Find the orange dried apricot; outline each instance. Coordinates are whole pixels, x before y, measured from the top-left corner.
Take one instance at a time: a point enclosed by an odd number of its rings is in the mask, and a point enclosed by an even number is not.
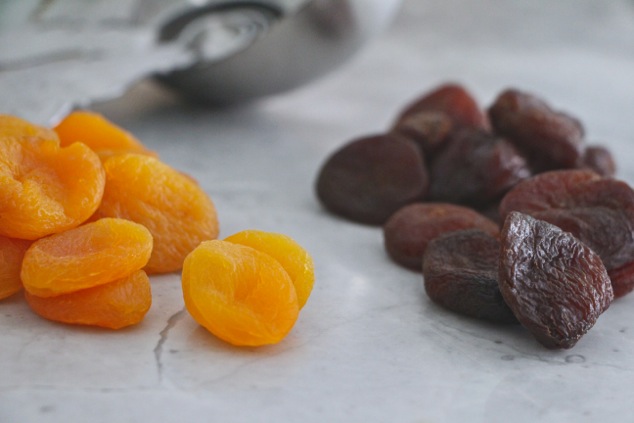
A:
[[[30,241],[9,238],[0,236],[0,299],[6,298],[18,292],[22,289],[22,284],[20,278],[20,271],[23,257],[25,252],[31,243]]]
[[[0,235],[15,238],[34,240],[55,233],[61,232],[79,225],[91,216],[97,208],[103,193],[105,181],[105,172],[98,157],[92,150],[82,143],[75,143],[65,148],[60,148],[58,139],[48,139],[38,135],[27,135],[34,132],[25,124],[5,118],[5,126],[0,125]],[[16,128],[24,127],[23,136]]]
[[[79,141],[87,145],[96,152],[104,159],[114,154],[127,152],[134,153],[147,154],[155,156],[157,154],[146,148],[136,137],[108,120],[101,115],[93,112],[79,110],[70,113],[60,122],[55,126],[54,130],[59,136],[62,147]]]
[[[289,275],[296,291],[298,303],[300,309],[304,306],[312,290],[314,282],[314,265],[311,257],[304,248],[291,238],[282,234],[257,230],[245,230],[225,238],[225,241],[248,246],[270,255],[279,262]]]
[[[204,241],[186,257],[182,274],[182,287],[186,307],[194,319],[217,337],[234,345],[243,346],[257,346],[277,343],[287,335],[296,322],[299,311],[296,292],[290,277],[280,263],[269,255],[247,246],[219,240]]]
[[[102,201],[94,217],[118,217],[128,219],[141,224],[148,228],[154,238],[154,251],[145,269],[149,274],[164,273],[180,270],[187,254],[203,241],[216,238],[218,234],[218,222],[215,208],[210,198],[197,183],[154,157],[136,154],[122,154],[107,159],[104,163],[106,174],[106,185]]]
[[[151,288],[149,278],[142,269],[127,276],[105,284],[53,297],[39,297],[26,292],[25,297],[32,310],[43,318],[64,323],[98,326],[113,329],[117,329],[136,324],[142,321],[152,303]]]
[[[42,297],[49,297],[101,285],[126,276],[142,268],[148,261],[152,248],[152,237],[149,231],[141,225],[124,219],[104,218],[55,235],[40,239],[34,242],[25,253],[22,265],[21,276],[25,288],[30,294]]]
[[[59,143],[59,139],[56,133],[51,129],[36,125],[18,117],[10,115],[0,115],[0,138],[10,138],[18,140],[22,139],[41,140],[50,140]]]

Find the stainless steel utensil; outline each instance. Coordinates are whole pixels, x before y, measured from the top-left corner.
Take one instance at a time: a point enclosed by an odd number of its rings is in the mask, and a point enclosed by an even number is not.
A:
[[[15,0],[0,3],[0,113],[15,114],[41,124],[52,124],[70,109],[119,96],[135,82],[150,75],[157,75],[160,81],[177,89],[186,96],[201,101],[220,104],[241,102],[295,88],[323,75],[341,64],[369,39],[385,27],[397,11],[401,0],[91,0]]]

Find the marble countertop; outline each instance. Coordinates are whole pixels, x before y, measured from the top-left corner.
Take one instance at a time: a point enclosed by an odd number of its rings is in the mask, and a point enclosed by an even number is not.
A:
[[[500,327],[453,315],[432,304],[424,293],[421,275],[396,267],[384,253],[380,229],[349,223],[325,213],[314,197],[314,181],[320,165],[333,150],[354,137],[385,130],[403,104],[442,81],[462,81],[485,105],[509,85],[534,92],[584,120],[589,140],[606,144],[617,154],[620,178],[634,183],[634,2],[622,0],[484,0],[479,2],[407,0],[393,25],[342,69],[310,86],[245,107],[213,111],[188,105],[148,80],[119,99],[95,108],[134,133],[168,163],[196,177],[217,205],[223,237],[248,227],[285,233],[296,239],[313,255],[316,265],[316,286],[292,333],[278,345],[260,348],[236,348],[226,345],[198,326],[185,310],[177,273],[152,278],[153,305],[142,324],[116,332],[54,324],[32,314],[20,295],[0,302],[0,423],[47,422],[399,422],[406,423],[467,422],[623,422],[632,420],[634,385],[634,295],[617,300],[573,350],[547,351],[520,327]]]

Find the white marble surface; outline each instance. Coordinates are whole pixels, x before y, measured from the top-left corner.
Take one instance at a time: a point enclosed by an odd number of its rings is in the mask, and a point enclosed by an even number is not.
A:
[[[136,134],[170,164],[195,176],[217,204],[223,237],[246,227],[283,232],[294,237],[314,255],[317,278],[314,292],[291,334],[275,347],[237,349],[224,344],[197,325],[184,309],[178,274],[153,278],[153,305],[142,325],[117,332],[64,326],[34,316],[19,295],[0,303],[0,422],[367,422],[632,422],[634,387],[634,295],[616,301],[578,345],[569,351],[546,351],[520,327],[502,328],[455,316],[436,307],[425,296],[420,275],[398,268],[385,257],[380,229],[348,223],[325,213],[314,198],[313,186],[318,167],[329,153],[353,136],[384,130],[400,107],[419,93],[446,79],[464,82],[486,105],[504,87],[517,86],[545,96],[556,106],[569,110],[585,122],[589,139],[604,142],[617,153],[621,178],[634,182],[634,2],[622,0],[485,0],[477,2],[408,0],[393,27],[341,71],[309,87],[238,110],[206,110],[188,106],[146,82],[121,99],[97,109]]]

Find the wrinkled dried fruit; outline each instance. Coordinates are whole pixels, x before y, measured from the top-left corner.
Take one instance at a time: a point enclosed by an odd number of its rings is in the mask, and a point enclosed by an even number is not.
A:
[[[187,309],[194,319],[212,333],[221,339],[234,345],[255,346],[278,343],[287,335],[296,322],[299,310],[296,292],[289,275],[279,262],[268,254],[247,246],[219,240],[204,241],[187,256],[183,268],[182,277],[183,295]]]
[[[634,289],[634,245],[634,191],[626,183],[609,178],[603,178],[594,172],[586,170],[547,171],[519,184],[505,196],[500,206],[500,213],[505,216],[514,210],[529,214],[535,218],[549,222],[572,234],[591,248],[600,256],[611,277],[615,294],[618,298]]]
[[[22,289],[22,283],[20,277],[20,271],[24,254],[31,243],[30,241],[9,238],[0,236],[0,299],[4,299],[18,292]]]
[[[423,273],[425,290],[432,301],[452,311],[468,316],[500,323],[513,323],[517,321],[513,313],[504,301],[500,293],[498,281],[499,274],[500,244],[498,239],[478,229],[471,229],[447,233],[436,238],[430,242],[423,259]]]
[[[65,117],[54,129],[58,135],[62,146],[67,146],[75,142],[82,142],[98,153],[100,157],[105,158],[111,155],[121,153],[136,153],[153,155],[157,155],[143,146],[141,142],[128,132],[117,126],[99,114],[87,111],[74,111]]]
[[[514,185],[530,176],[530,171],[525,160],[509,142],[483,131],[464,130],[455,134],[449,142],[448,146],[436,157],[430,168],[430,178],[431,182],[429,197],[434,201],[455,203],[477,207],[483,207],[498,200]]]
[[[428,187],[428,177],[422,154],[415,144],[392,134],[387,134],[361,138],[345,145],[331,156],[324,164],[318,176],[316,189],[318,197],[324,206],[332,212],[357,222],[377,225],[382,224],[397,210],[407,204],[420,200],[426,195]]]
[[[76,228],[35,241],[25,253],[20,276],[27,292],[38,297],[51,297],[101,285],[126,276],[142,268],[148,261],[152,248],[152,236],[146,228],[136,223],[127,220],[107,218],[85,224]]]
[[[179,270],[182,266],[185,256],[202,241],[216,238],[218,234],[218,222],[214,205],[209,197],[196,182],[153,157],[136,154],[120,154],[107,159],[104,163],[106,174],[106,185],[103,198],[95,217],[116,217],[130,220],[139,223],[148,228],[154,239],[154,248],[150,259],[145,269],[148,274],[165,273]]]
[[[411,103],[402,111],[397,119],[395,126],[398,126],[412,115],[422,112],[442,112],[449,116],[452,122],[455,127],[477,128],[484,129],[488,127],[488,124],[486,116],[478,105],[473,96],[462,86],[458,84],[449,83],[449,84],[442,85],[430,92],[426,93],[421,97]]]
[[[505,137],[512,142],[529,158],[529,162],[535,172],[557,169],[574,168],[579,165],[583,151],[583,144],[584,130],[579,120],[561,112],[553,110],[550,106],[540,99],[530,94],[509,88],[500,94],[488,111],[491,124],[498,135]]]
[[[422,150],[426,159],[430,162],[433,156],[441,150],[446,144],[453,129],[453,124],[451,118],[446,114],[442,112],[426,111],[408,114],[395,124],[391,131],[415,142]]]
[[[142,321],[150,307],[152,299],[150,281],[144,271],[139,270],[123,278],[101,285],[52,297],[39,297],[26,292],[26,300],[33,311],[42,317],[50,320],[64,323],[96,326],[113,329],[118,329],[136,324]]]
[[[43,140],[56,141],[59,145],[59,140],[57,135],[53,130],[36,125],[33,124],[23,119],[10,115],[0,115],[0,138],[10,138],[17,141],[26,140],[32,140],[34,141]]]
[[[505,300],[520,322],[547,348],[571,348],[595,323],[600,314],[607,309],[613,299],[612,285],[600,257],[570,234],[553,225],[518,212],[510,212],[501,233],[500,290]]]
[[[585,150],[583,155],[581,167],[590,169],[602,176],[611,177],[616,174],[616,163],[610,151],[606,148],[602,146],[588,146]]]
[[[416,270],[421,270],[423,255],[429,243],[437,237],[445,233],[464,229],[477,228],[492,236],[497,236],[499,229],[498,225],[471,209],[456,205],[444,203],[415,203],[402,208],[392,215],[383,227],[384,243],[385,248],[390,257],[398,264]]]
[[[298,305],[300,309],[304,306],[312,290],[314,283],[314,266],[312,258],[304,248],[291,238],[285,235],[277,233],[254,230],[245,230],[225,238],[225,241],[237,244],[248,246],[271,256],[279,262],[286,271],[290,277],[297,295]]]
[[[8,237],[33,240],[72,228],[84,222],[96,209],[102,197],[105,180],[104,170],[97,155],[84,144],[76,143],[64,148],[60,148],[59,141],[54,133],[34,126],[18,119],[5,116],[0,121],[0,223],[0,235]]]

